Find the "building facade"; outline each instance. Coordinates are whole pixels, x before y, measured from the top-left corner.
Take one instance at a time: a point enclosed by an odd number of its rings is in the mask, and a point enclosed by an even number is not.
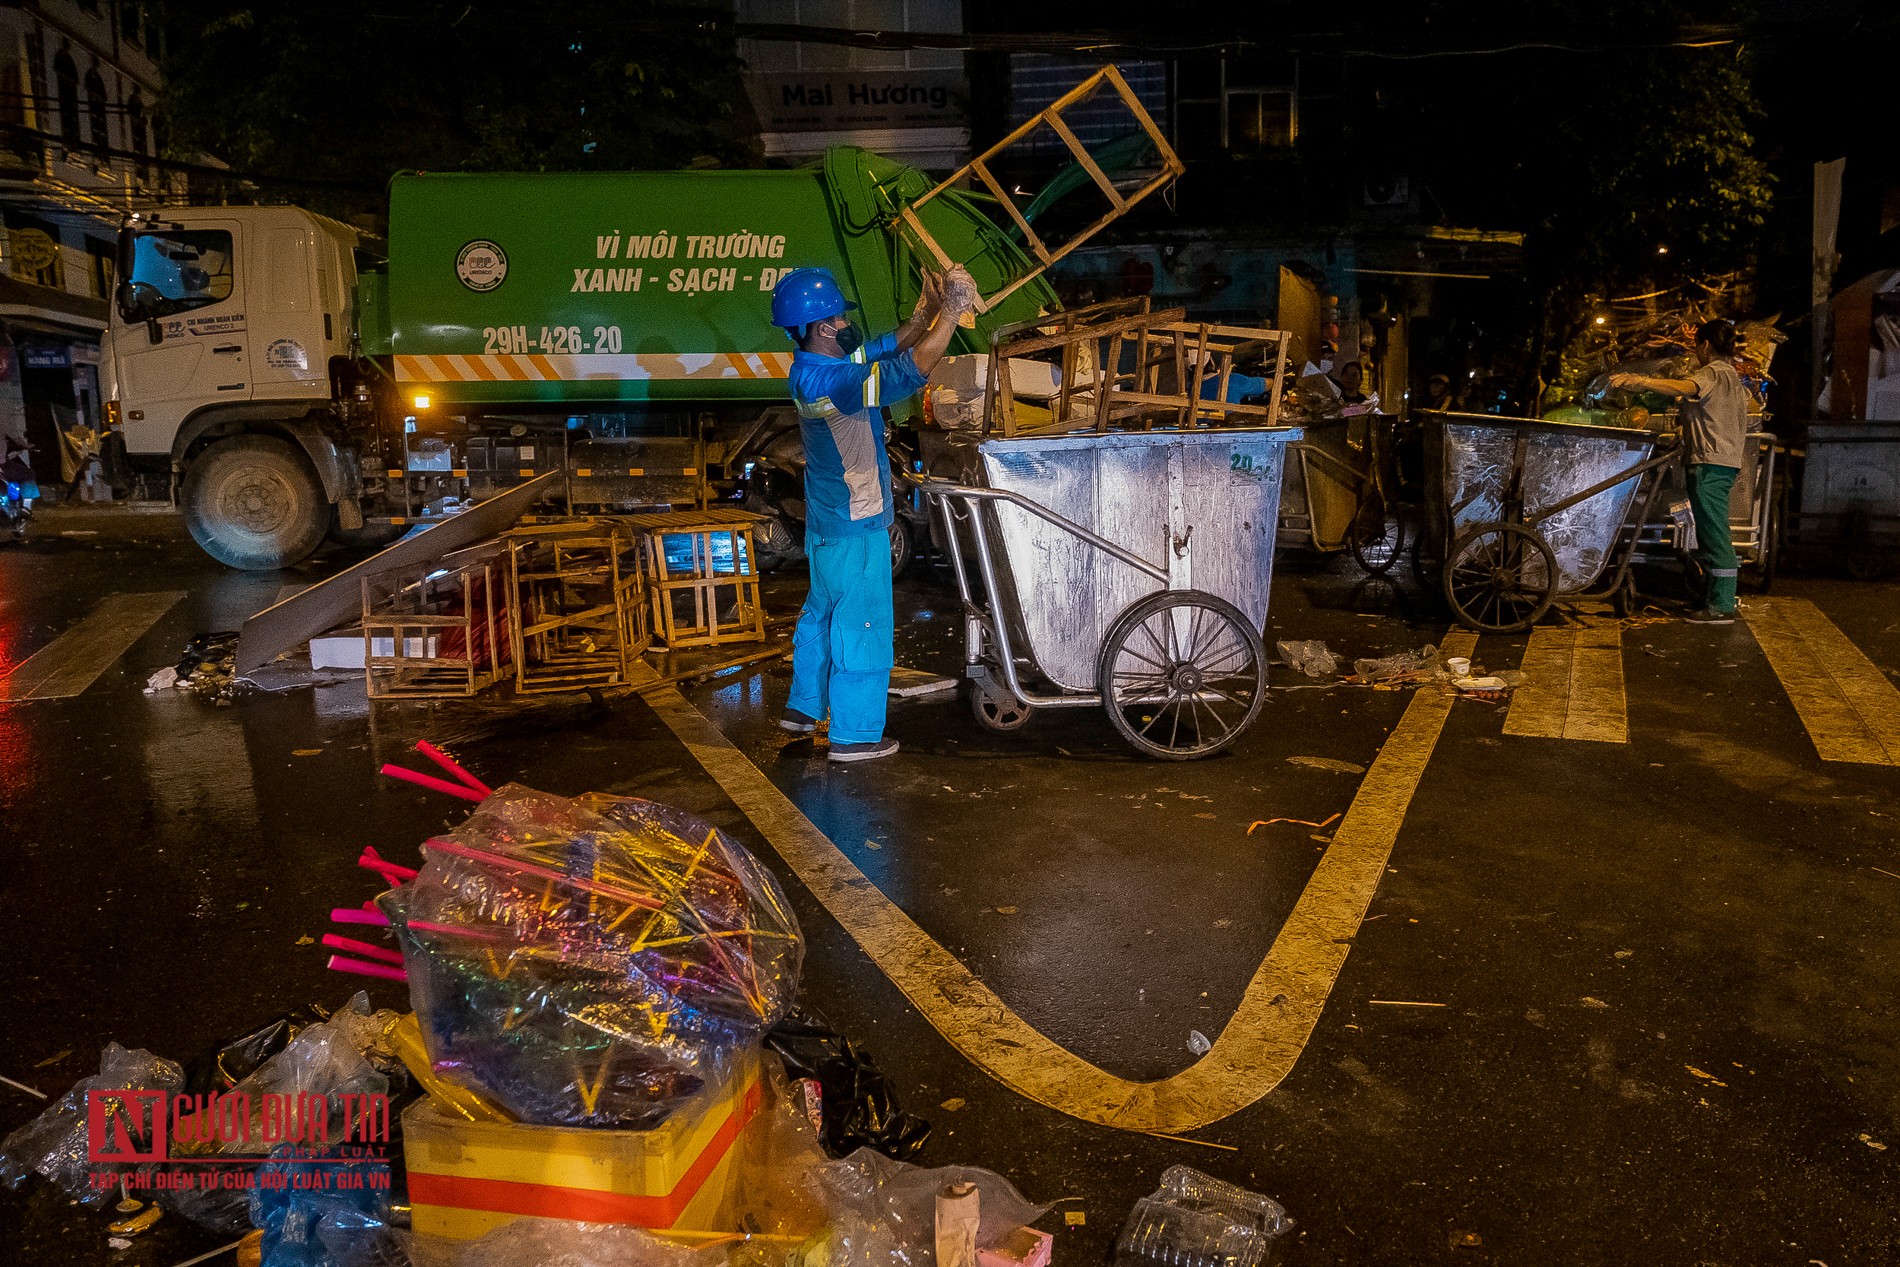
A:
[[[99,347],[115,282],[115,238],[125,212],[183,199],[183,183],[158,164],[159,24],[138,0],[38,0],[0,6],[0,431],[29,440],[43,484],[59,476],[59,433],[77,420],[97,429],[103,422],[98,373]]]
[[[935,48],[871,49],[828,40],[783,38],[802,28],[832,28],[843,34],[868,30],[952,36],[963,31],[963,0],[737,0],[746,93],[758,119],[761,147],[769,162],[803,162],[817,157],[833,145],[857,145],[931,172],[948,173],[970,156],[969,84],[963,51]],[[744,38],[747,27],[771,30],[775,38]]]

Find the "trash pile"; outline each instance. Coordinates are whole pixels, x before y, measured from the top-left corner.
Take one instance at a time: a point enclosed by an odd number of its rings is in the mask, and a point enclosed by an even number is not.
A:
[[[1500,700],[1527,681],[1527,676],[1519,670],[1501,670],[1491,674],[1474,667],[1467,657],[1443,657],[1433,644],[1381,657],[1355,659],[1350,674],[1339,675],[1342,658],[1321,640],[1279,641],[1275,647],[1284,665],[1314,679],[1335,679],[1328,685],[1348,685],[1390,690],[1435,683],[1448,686],[1462,697]]]
[[[107,1233],[121,1249],[167,1214],[242,1240],[239,1259],[266,1267],[607,1267],[1049,1267],[1054,1236],[1030,1226],[1049,1212],[987,1169],[910,1165],[931,1127],[899,1106],[891,1080],[853,1043],[795,1004],[804,945],[775,876],[734,839],[691,814],[639,798],[593,794],[565,798],[515,785],[491,790],[426,742],[448,779],[405,770],[407,780],[479,802],[462,824],[422,844],[422,867],[410,870],[366,848],[358,862],[388,886],[371,901],[331,913],[362,936],[325,935],[332,969],[406,984],[413,1012],[374,1009],[362,992],[336,1013],[286,1015],[216,1044],[189,1065],[109,1044],[99,1070],[0,1144],[0,1182],[15,1188],[37,1176],[97,1211],[117,1196]],[[1275,1202],[1177,1167],[1131,1217],[1118,1260],[1128,1267],[1202,1260],[1257,1267],[1289,1222]]]

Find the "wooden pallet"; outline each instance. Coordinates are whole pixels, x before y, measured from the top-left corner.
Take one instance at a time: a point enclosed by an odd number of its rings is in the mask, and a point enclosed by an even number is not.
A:
[[[670,649],[763,641],[767,634],[752,530],[764,516],[731,508],[711,507],[706,509],[623,516],[619,521],[638,533],[655,640]],[[668,542],[675,544],[669,559]]]

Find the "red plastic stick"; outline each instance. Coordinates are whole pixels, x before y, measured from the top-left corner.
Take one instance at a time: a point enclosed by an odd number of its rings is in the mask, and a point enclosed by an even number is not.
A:
[[[413,783],[420,786],[467,800],[478,802],[486,799],[484,795],[463,784],[437,778],[388,763],[382,766],[381,773],[386,776]]]
[[[342,956],[331,956],[327,965],[331,970],[403,982],[407,982],[406,972],[401,969],[384,964],[353,959]]]
[[[399,886],[406,881],[415,878],[418,873],[415,869],[405,867],[382,858],[373,847],[365,847],[363,854],[358,859],[358,866],[377,872],[393,885]]]
[[[334,934],[326,934],[322,939],[322,945],[398,965],[403,964],[403,957],[400,952],[390,948],[379,946]]]
[[[379,911],[356,908],[334,908],[331,914],[332,921],[343,924],[367,925],[387,927],[389,923],[388,917]]]
[[[418,741],[415,746],[417,751],[428,757],[459,781],[470,788],[487,796],[492,794],[492,789],[477,779],[467,770],[434,745],[426,741]]]

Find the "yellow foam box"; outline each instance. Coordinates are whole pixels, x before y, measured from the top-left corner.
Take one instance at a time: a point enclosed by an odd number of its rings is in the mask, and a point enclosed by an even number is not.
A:
[[[762,1097],[758,1053],[748,1052],[724,1085],[702,1092],[655,1129],[639,1131],[605,1130],[469,1120],[424,1098],[402,1114],[413,1229],[419,1236],[461,1241],[474,1239],[518,1217],[530,1216],[603,1223],[620,1223],[681,1232],[718,1233],[735,1231],[743,1135],[757,1117]]]

